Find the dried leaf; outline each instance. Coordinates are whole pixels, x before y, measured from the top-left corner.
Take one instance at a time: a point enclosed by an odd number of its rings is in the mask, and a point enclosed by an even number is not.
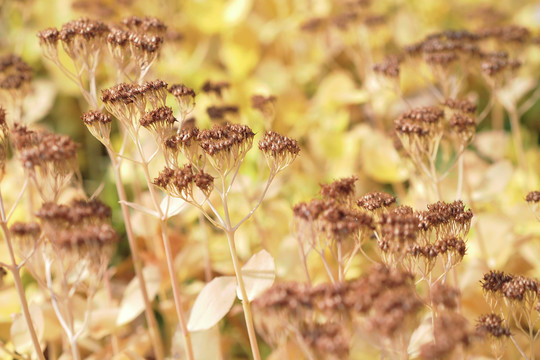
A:
[[[160,206],[161,210],[165,217],[167,219],[175,216],[185,209],[189,204],[182,200],[183,199],[171,197],[167,195],[161,202]]]
[[[93,310],[90,319],[91,319],[90,323],[89,328],[90,333],[93,338],[99,339],[111,334],[115,331],[117,327],[116,320],[118,316],[120,309],[118,308],[100,308]]]
[[[241,270],[248,298],[251,302],[259,295],[272,286],[275,279],[275,263],[273,257],[265,250],[261,250],[261,251],[253,255],[243,267]],[[243,300],[241,292],[239,287],[237,287],[237,295],[240,300]]]
[[[214,326],[209,329],[191,334],[191,340],[195,359],[200,360],[213,360],[221,358],[220,337],[218,326]],[[180,329],[177,329],[173,338],[172,350],[171,351],[174,359],[181,359],[184,354],[184,340]]]
[[[204,287],[197,297],[193,306],[187,326],[189,331],[199,331],[209,329],[216,324],[228,313],[234,302],[236,295],[235,291],[236,287],[236,278],[231,276],[216,277]]]
[[[126,289],[120,306],[120,310],[116,322],[118,326],[125,324],[131,321],[144,311],[144,302],[138,279],[134,278],[129,284]],[[146,285],[149,300],[152,301],[157,294],[160,286],[161,276],[158,266],[148,266],[143,269],[143,275]]]
[[[17,314],[16,317],[11,326],[11,340],[17,352],[22,353],[26,353],[33,352],[33,343],[25,320],[23,314]],[[43,313],[39,305],[35,304],[29,304],[29,310],[33,325],[39,340],[43,339],[44,325],[44,320]]]

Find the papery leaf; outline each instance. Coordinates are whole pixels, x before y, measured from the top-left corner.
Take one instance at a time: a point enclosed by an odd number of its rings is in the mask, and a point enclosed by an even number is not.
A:
[[[236,287],[236,278],[231,276],[224,276],[215,278],[204,287],[197,297],[193,306],[187,326],[189,331],[199,331],[209,329],[216,324],[228,313],[234,302],[236,295],[235,291]]]
[[[246,291],[249,301],[253,300],[259,295],[272,286],[275,279],[275,263],[273,257],[265,250],[261,250],[261,251],[253,255],[241,269],[242,274]],[[240,288],[237,286],[237,295],[240,300],[243,300]]]
[[[12,324],[10,330],[11,340],[16,351],[20,353],[28,353],[34,351],[32,340],[25,320],[23,314],[17,314],[15,319]],[[39,305],[35,304],[30,304],[29,307],[30,315],[37,336],[40,341],[43,337],[44,327],[44,320],[43,313]]]
[[[99,339],[111,334],[114,333],[117,327],[116,320],[118,316],[120,309],[115,307],[111,308],[106,307],[104,308],[98,308],[93,310],[90,319],[89,331],[93,338]]]
[[[164,215],[166,219],[175,216],[188,206],[189,204],[183,200],[179,198],[171,197],[167,195],[161,202],[160,206],[161,210]]]
[[[202,331],[195,332],[191,334],[191,341],[193,348],[194,358],[198,360],[213,360],[221,358],[220,353],[220,341],[219,330],[217,326],[214,326],[209,329]],[[171,350],[173,359],[181,359],[184,353],[185,345],[183,336],[181,330],[178,328],[173,338]]]
[[[145,307],[142,293],[138,279],[135,276],[128,285],[125,291],[120,305],[120,309],[116,323],[119,326],[130,322],[143,312]],[[158,266],[148,266],[143,269],[143,275],[146,285],[149,301],[152,301],[157,294],[160,286],[161,276]]]

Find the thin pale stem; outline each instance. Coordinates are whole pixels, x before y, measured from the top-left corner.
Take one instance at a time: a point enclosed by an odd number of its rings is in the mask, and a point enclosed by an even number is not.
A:
[[[141,162],[146,181],[156,212],[158,212],[161,232],[161,239],[164,247],[168,270],[172,288],[176,311],[184,339],[186,356],[188,360],[194,360],[193,350],[190,333],[187,327],[187,323],[182,304],[182,299],[179,288],[179,281],[174,266],[174,258],[171,247],[170,240],[166,232],[166,217],[163,213],[155,191],[153,186],[148,167],[148,162],[145,160],[143,151],[139,141],[137,145],[142,162]]]
[[[17,265],[10,233],[8,228],[4,205],[2,196],[0,191],[0,216],[1,214],[0,224],[3,232],[12,266],[7,267],[11,270],[22,311],[23,317],[26,323],[32,342],[35,351],[38,359],[45,360],[31,317],[28,305],[24,291],[24,288],[20,274],[20,269]]]
[[[237,280],[242,296],[242,305],[247,329],[252,353],[254,360],[261,360],[261,358],[258,346],[256,334],[254,326],[250,303],[245,286],[236,249],[234,237],[234,230],[230,229],[226,231],[231,256]]]
[[[129,209],[127,205],[127,198],[123,184],[120,171],[120,165],[117,160],[115,154],[109,149],[109,155],[114,173],[116,186],[126,230],[129,245],[132,257],[135,273],[139,283],[145,307],[145,316],[148,323],[149,332],[155,354],[157,360],[163,360],[164,358],[163,346],[161,342],[158,326],[149,298],[145,279],[143,278],[142,267],[139,252],[137,247],[129,213]]]

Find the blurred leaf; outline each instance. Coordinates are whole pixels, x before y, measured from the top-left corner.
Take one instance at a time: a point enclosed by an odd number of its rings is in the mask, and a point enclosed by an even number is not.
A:
[[[400,157],[395,149],[391,140],[378,131],[365,127],[366,131],[363,135],[363,141],[361,151],[361,156],[363,169],[368,176],[377,181],[383,183],[393,183],[405,181],[408,177],[408,172],[403,161]]]
[[[239,23],[245,19],[251,9],[253,5],[253,0],[229,0],[226,4],[223,14],[224,21],[229,25],[235,25]]]
[[[485,201],[493,198],[501,195],[499,194],[504,191],[508,184],[513,174],[513,167],[510,161],[504,160],[491,165],[484,173],[484,178],[481,183],[480,188],[475,191],[472,196],[477,201]]]
[[[17,352],[22,353],[27,353],[34,352],[32,340],[25,320],[23,314],[17,314],[12,324],[10,334],[11,332],[11,340]],[[40,306],[36,304],[30,304],[29,306],[30,316],[39,341],[43,338],[44,328],[44,317]]]
[[[230,310],[236,297],[236,278],[231,276],[223,276],[215,278],[205,286],[199,294],[194,303],[187,326],[190,331],[199,331],[209,329],[219,322]]]
[[[32,83],[33,91],[24,100],[24,123],[29,124],[33,123],[45,117],[50,112],[56,96],[57,90],[53,82],[42,80],[37,80]]]
[[[162,212],[165,216],[167,218],[173,217],[180,213],[184,209],[189,205],[183,200],[179,198],[171,197],[168,194],[161,202],[160,207]]]
[[[5,322],[11,322],[11,315],[18,312],[20,310],[20,306],[18,300],[18,296],[16,291],[14,287],[10,288],[3,289],[0,293],[0,304],[3,304],[0,307],[0,321]]]
[[[136,277],[131,280],[124,293],[120,306],[120,308],[116,322],[118,326],[125,324],[131,321],[141,314],[145,310],[144,302],[138,279]],[[160,286],[161,276],[159,269],[159,267],[151,265],[144,268],[143,271],[143,276],[146,283],[146,288],[148,293],[149,301],[152,301],[157,294]]]
[[[213,360],[222,358],[221,353],[220,334],[217,326],[214,326],[209,329],[192,333],[191,338],[194,354],[194,358],[198,360]],[[181,359],[184,354],[184,340],[180,329],[178,328],[173,338],[172,351],[171,349],[172,355],[175,359]]]
[[[249,300],[252,301],[262,293],[273,285],[275,278],[275,263],[273,257],[265,250],[261,250],[250,258],[247,263],[243,266],[241,270],[247,294]],[[237,287],[237,295],[240,300],[243,300],[241,291],[239,287]]]
[[[220,57],[226,66],[232,77],[237,78],[242,78],[249,74],[252,71],[259,60],[260,52],[259,44],[254,31],[249,26],[239,26],[226,35],[222,43],[220,51]]]
[[[118,316],[120,309],[118,308],[112,308],[104,307],[104,308],[93,309],[90,319],[89,332],[93,338],[100,339],[115,332],[117,327],[116,320]]]
[[[158,212],[152,209],[150,209],[140,204],[121,200],[119,202],[120,204],[124,204],[138,211],[149,215],[154,217],[159,218],[159,216]]]

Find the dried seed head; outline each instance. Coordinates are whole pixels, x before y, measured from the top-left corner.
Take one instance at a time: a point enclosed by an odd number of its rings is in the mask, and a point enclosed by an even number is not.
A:
[[[163,188],[171,197],[177,197],[189,202],[194,202],[193,185],[200,189],[207,198],[213,189],[213,177],[203,171],[196,171],[190,163],[181,168],[174,169],[165,168],[154,181],[154,185]]]
[[[468,321],[460,314],[452,312],[443,312],[436,317],[434,321],[434,341],[430,343],[425,344],[420,347],[420,355],[422,359],[430,360],[441,359],[451,355],[454,351],[461,346],[468,347],[471,342],[472,335],[468,329]]]
[[[158,35],[163,35],[166,33],[167,27],[162,21],[156,18],[152,17],[145,17],[141,18],[134,16],[130,16],[122,20],[123,25],[132,31],[143,33],[148,33]]]
[[[300,148],[296,140],[284,136],[272,131],[267,131],[259,142],[258,146],[265,156],[268,164],[272,172],[278,172],[290,165],[294,160],[300,151]]]
[[[530,39],[531,35],[530,31],[526,28],[521,26],[513,25],[506,26],[494,27],[489,28],[481,29],[477,31],[477,35],[482,39],[492,38],[504,43],[516,43],[521,44],[525,43]]]
[[[316,220],[319,216],[325,209],[325,202],[321,200],[317,199],[313,199],[308,203],[303,202],[298,204],[293,207],[293,212],[295,217],[304,221],[312,221]]]
[[[352,197],[354,197],[356,189],[355,184],[357,180],[357,177],[353,176],[352,177],[339,179],[329,184],[320,184],[321,189],[320,192],[323,198],[329,200],[334,200],[339,203],[347,203],[351,202]]]
[[[228,82],[212,82],[208,80],[203,84],[202,88],[202,92],[209,94],[215,94],[220,100],[223,96],[223,92],[231,86]]]
[[[103,143],[108,143],[110,136],[112,118],[109,115],[97,110],[92,110],[82,114],[81,118],[93,136]]]
[[[243,159],[251,147],[253,142],[254,133],[248,126],[237,124],[228,124],[224,126],[216,125],[211,129],[198,131],[197,139],[200,146],[204,152],[209,158],[212,165],[217,172],[223,174],[228,174],[231,170],[236,168]]]
[[[10,231],[12,236],[21,237],[29,236],[35,238],[39,236],[41,232],[41,229],[38,223],[32,222],[30,223],[16,222],[10,227]]]
[[[274,105],[276,101],[276,97],[272,95],[267,96],[261,95],[253,95],[251,98],[251,104],[252,108],[258,110],[265,115],[267,115],[274,112]]]
[[[172,132],[174,123],[178,120],[173,116],[173,110],[169,107],[160,107],[153,110],[146,112],[143,116],[140,121],[140,125],[148,129],[153,133],[156,138],[158,144],[161,144],[170,134]]]
[[[223,121],[227,120],[228,116],[237,117],[239,110],[238,106],[230,105],[225,105],[223,106],[211,106],[206,109],[206,111],[211,120],[216,121]]]
[[[27,64],[18,56],[10,54],[0,57],[0,93],[5,91],[10,98],[8,101],[13,102],[21,101],[30,91],[30,84],[33,74],[32,68]]]
[[[348,356],[350,347],[348,338],[344,333],[344,329],[341,324],[325,323],[315,323],[304,329],[301,334],[304,343],[316,353],[319,358],[325,358],[334,357],[340,359],[346,358]]]
[[[510,282],[513,278],[513,276],[509,274],[505,274],[505,273],[501,271],[491,270],[490,272],[486,273],[481,281],[481,285],[484,291],[488,293],[493,294],[501,292],[504,284]]]
[[[506,282],[502,285],[501,289],[503,296],[509,300],[512,300],[520,302],[524,300],[534,300],[538,292],[539,286],[537,280],[528,278],[521,276],[514,276],[511,280]]]
[[[182,121],[185,121],[186,117],[194,110],[195,106],[195,99],[196,95],[194,90],[182,84],[176,84],[170,86],[168,90],[175,98],[179,106],[180,110],[182,114]]]
[[[70,58],[74,61],[79,61],[91,68],[96,64],[99,59],[100,50],[105,43],[109,30],[108,26],[101,21],[82,18],[80,19],[71,21],[63,25],[58,34],[58,37],[64,49]],[[46,55],[51,56],[53,60],[58,60],[58,55],[52,47],[42,42],[42,47]]]
[[[37,146],[41,139],[43,134],[29,129],[25,126],[18,123],[15,123],[11,130],[11,140],[15,149],[19,152],[25,149],[31,148]]]
[[[487,335],[488,336],[496,338],[507,337],[511,335],[510,329],[504,326],[504,320],[496,314],[492,313],[482,315],[478,318],[476,326],[476,332],[478,335],[483,337]]]
[[[540,191],[532,191],[528,193],[526,197],[526,201],[529,203],[536,203],[540,202]]]
[[[477,106],[473,103],[467,100],[463,99],[456,99],[448,98],[443,101],[443,105],[453,110],[459,111],[459,112],[471,115],[475,114],[477,109]]]
[[[431,300],[434,305],[451,310],[456,309],[459,301],[460,293],[458,289],[442,284],[438,282],[433,285],[431,292]]]
[[[182,128],[178,133],[167,138],[164,142],[164,154],[167,162],[177,167],[178,165],[178,156],[181,152],[191,164],[197,161],[199,157],[199,147],[197,139],[199,129],[195,127]]]
[[[404,249],[403,244],[414,242],[417,237],[419,225],[419,220],[413,213],[411,207],[400,206],[390,212],[382,214],[379,221],[381,228],[382,238],[389,243],[392,251],[399,251],[400,249]]]
[[[320,214],[319,219],[321,223],[322,230],[326,232],[328,238],[337,241],[342,241],[350,237],[359,238],[360,232],[374,229],[373,220],[370,215],[352,210],[344,206],[341,206],[333,202],[329,202],[325,204],[325,210]]]
[[[374,192],[363,195],[356,203],[359,207],[372,212],[378,210],[382,208],[386,209],[396,203],[396,198],[388,193],[380,192]]]
[[[402,62],[402,58],[398,56],[390,56],[386,58],[380,63],[378,63],[373,66],[373,71],[382,75],[386,77],[394,79],[399,77],[400,71],[400,63]]]

